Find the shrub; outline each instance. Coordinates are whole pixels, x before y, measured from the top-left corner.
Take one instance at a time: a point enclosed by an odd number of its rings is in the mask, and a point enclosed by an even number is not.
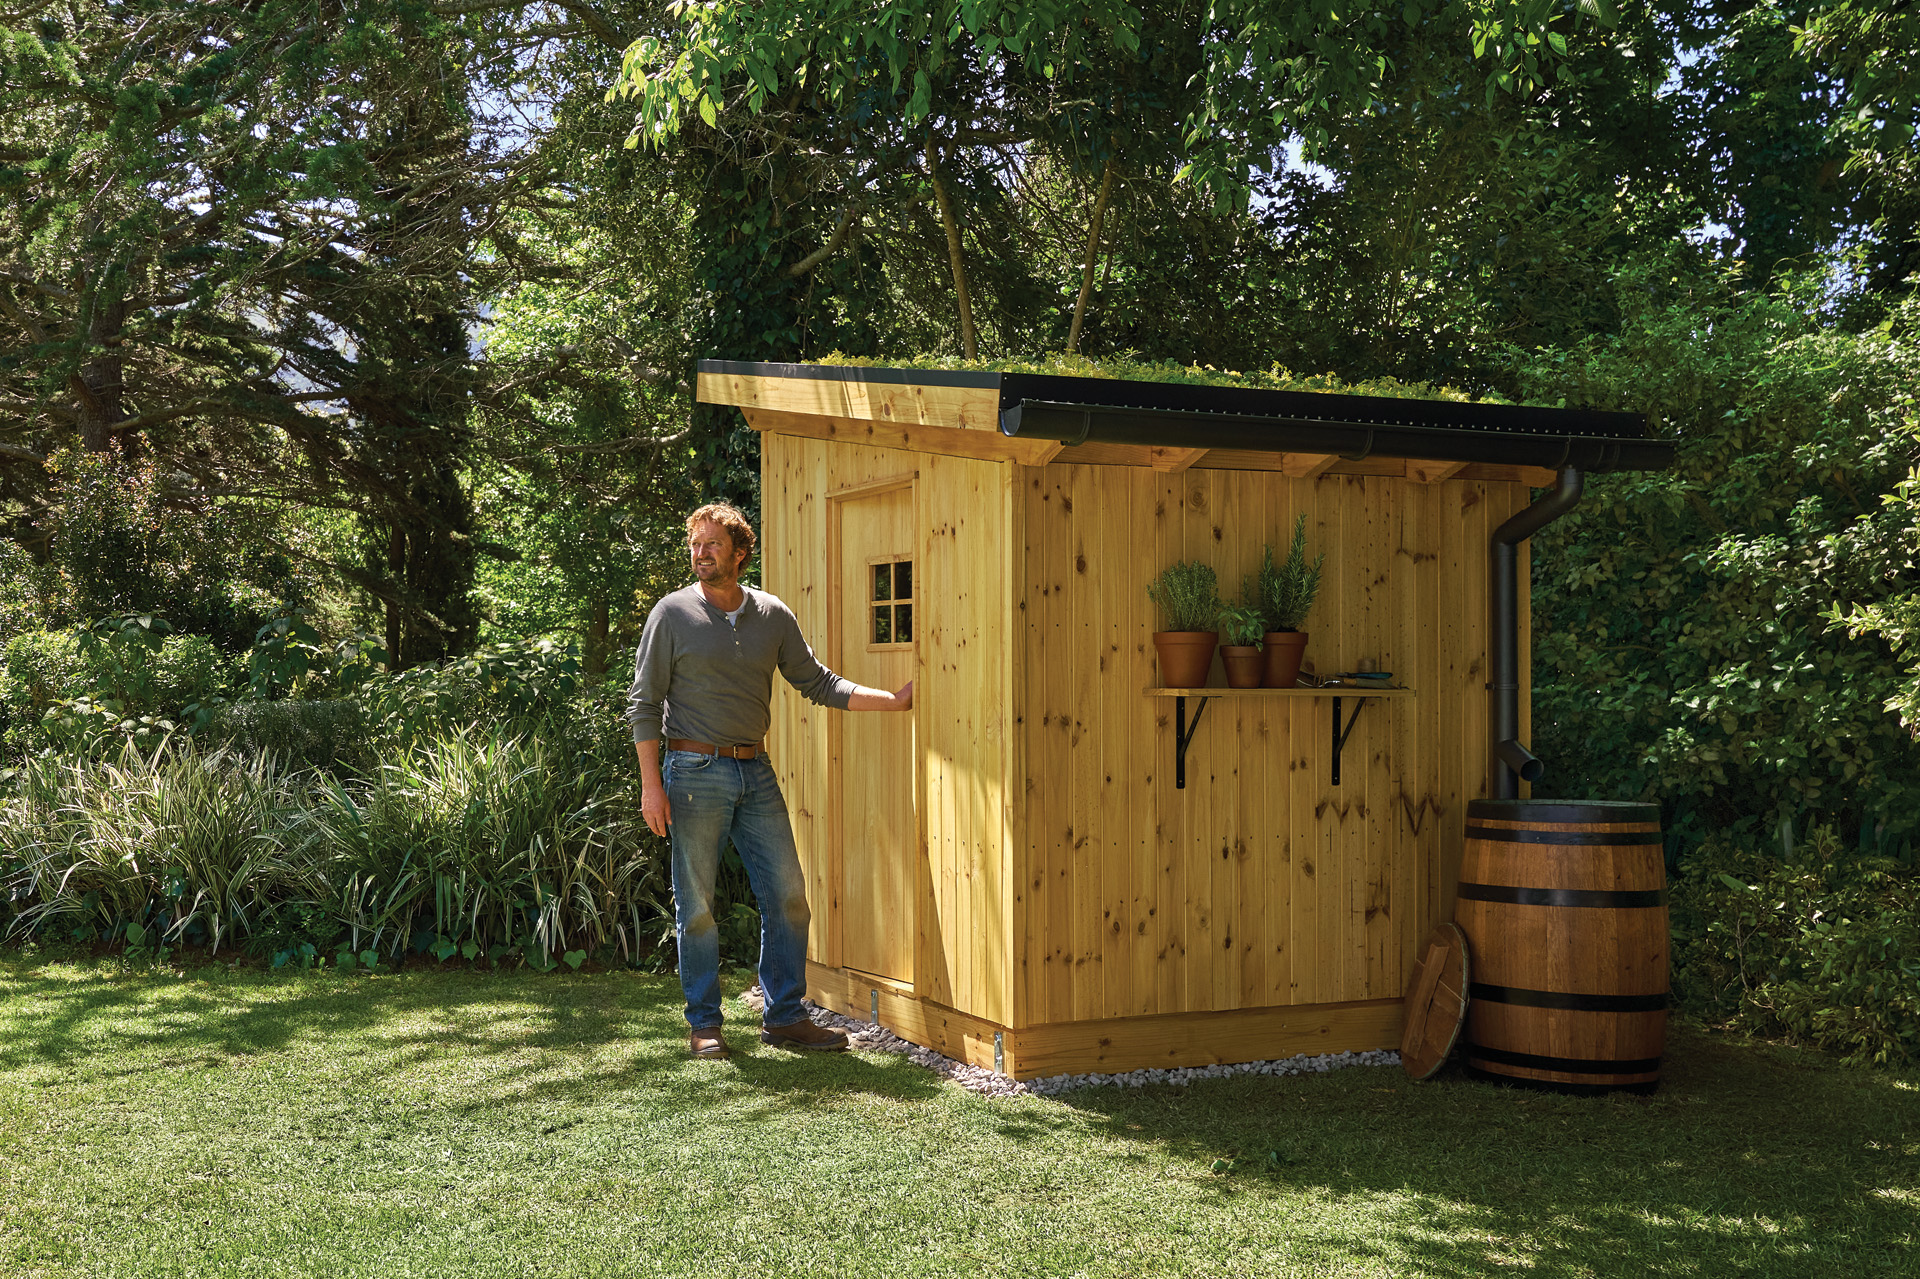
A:
[[[0,862],[8,866],[10,897],[16,904],[15,932],[48,932],[78,940],[97,938],[207,943],[214,951],[260,916],[281,855],[278,837],[298,783],[264,757],[247,762],[227,753],[176,749],[144,754],[128,745],[114,761],[42,756],[28,760],[0,812]]]
[[[1887,706],[1910,676],[1891,644],[1878,635],[1848,636],[1882,604],[1910,595],[1914,578],[1913,504],[1901,495],[1914,450],[1916,348],[1877,331],[1854,335],[1825,328],[1775,298],[1729,296],[1708,288],[1678,298],[1666,276],[1637,282],[1647,302],[1616,333],[1573,351],[1528,353],[1519,390],[1563,394],[1573,405],[1649,412],[1661,433],[1681,441],[1673,470],[1594,476],[1580,505],[1533,539],[1534,749],[1549,765],[1534,794],[1659,800],[1681,855],[1715,830],[1755,837],[1785,821],[1851,830],[1883,823],[1899,832],[1920,823],[1920,747]]]
[[[84,695],[91,687],[90,675],[72,632],[37,630],[15,635],[0,648],[0,748],[10,758],[39,748],[45,741],[41,728],[42,719],[56,704]]]
[[[1676,989],[1688,1004],[1758,1033],[1790,1036],[1838,1052],[1855,1062],[1905,1064],[1920,1060],[1920,873],[1910,864],[1847,847],[1829,827],[1816,827],[1804,843],[1761,853],[1725,837],[1713,836],[1677,877],[1672,895]]]
[[[295,765],[271,750],[248,755],[178,737],[147,753],[124,744],[114,758],[36,755],[0,783],[0,901],[10,903],[4,924],[10,936],[224,946],[239,940],[278,963],[315,958],[339,942],[349,963],[380,962],[418,953],[494,961],[513,955],[542,968],[595,955],[637,962],[656,946],[667,926],[666,845],[637,822],[636,770],[589,738],[598,713],[588,708],[572,725],[561,715],[547,736],[472,727],[420,742],[355,778]]]
[[[362,772],[371,766],[372,758],[367,737],[367,716],[361,702],[350,697],[311,700],[241,701],[222,707],[204,732],[207,739],[243,755],[272,755],[288,766]]]

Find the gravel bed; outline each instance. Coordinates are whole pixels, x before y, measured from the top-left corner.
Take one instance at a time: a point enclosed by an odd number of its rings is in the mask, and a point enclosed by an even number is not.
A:
[[[988,1069],[959,1062],[927,1048],[913,1044],[870,1022],[849,1018],[805,1001],[804,1005],[814,1023],[847,1032],[851,1046],[864,1051],[897,1053],[973,1092],[989,1096],[1052,1095],[1087,1087],[1140,1087],[1153,1084],[1184,1085],[1199,1080],[1247,1074],[1282,1075],[1317,1073],[1354,1066],[1399,1066],[1401,1057],[1394,1051],[1347,1052],[1273,1060],[1183,1068],[1145,1069],[1109,1074],[1069,1074],[1017,1081]],[[756,985],[741,997],[756,1013],[764,1010],[763,994]]]

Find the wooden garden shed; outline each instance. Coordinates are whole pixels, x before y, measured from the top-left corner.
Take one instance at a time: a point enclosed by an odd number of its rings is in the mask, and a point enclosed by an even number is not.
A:
[[[811,998],[957,1058],[1020,1078],[1395,1047],[1416,944],[1451,914],[1467,802],[1516,791],[1527,756],[1508,752],[1527,737],[1526,553],[1520,545],[1503,621],[1490,545],[1546,486],[1544,519],[1576,498],[1582,472],[1666,466],[1672,446],[1646,438],[1638,415],[1039,375],[702,361],[698,399],[739,408],[762,439],[762,583],[790,605],[826,664],[859,683],[889,689],[916,680],[911,716],[834,714],[802,701],[778,680],[770,755],[786,792],[814,906],[808,965]],[[1326,562],[1307,657],[1322,674],[1370,664],[1393,675],[1390,687],[1183,692],[1158,688],[1147,582],[1177,559],[1210,562],[1230,595],[1270,542],[1283,552],[1298,514]]]

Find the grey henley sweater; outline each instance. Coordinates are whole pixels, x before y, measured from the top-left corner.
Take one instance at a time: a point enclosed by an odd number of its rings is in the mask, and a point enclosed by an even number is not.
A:
[[[729,625],[726,613],[709,603],[697,583],[660,598],[648,617],[636,655],[634,680],[629,692],[627,716],[636,743],[668,736],[723,746],[759,743],[769,729],[772,676],[776,668],[807,700],[845,710],[856,685],[821,665],[804,639],[792,611],[774,595],[748,587],[736,625]]]

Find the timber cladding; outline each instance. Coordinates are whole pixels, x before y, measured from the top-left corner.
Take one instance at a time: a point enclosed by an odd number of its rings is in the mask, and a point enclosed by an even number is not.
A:
[[[888,922],[911,953],[910,980],[849,966],[845,890],[873,853],[846,842],[863,827],[835,776],[864,767],[846,716],[807,704],[778,680],[771,754],[791,807],[814,910],[810,945],[815,999],[863,1017],[877,1004],[894,1029],[952,1037],[978,1065],[997,1033],[1015,1075],[1251,1059],[1275,1053],[1395,1046],[1399,1004],[1422,937],[1451,915],[1466,802],[1491,794],[1487,691],[1489,534],[1530,496],[1522,483],[1466,478],[1220,469],[995,461],[763,430],[763,583],[790,605],[830,666],[850,650],[847,562],[865,566],[864,549],[839,544],[866,495],[910,491],[915,584],[914,710],[899,856],[911,907]],[[1174,788],[1174,700],[1157,696],[1148,580],[1176,559],[1201,559],[1217,568],[1223,595],[1234,598],[1268,542],[1282,553],[1297,515],[1306,515],[1310,551],[1327,553],[1321,593],[1308,620],[1308,658],[1320,672],[1350,670],[1367,658],[1412,693],[1361,701],[1336,787],[1330,778],[1331,697],[1218,697],[1210,700],[1188,754],[1186,788]]]

